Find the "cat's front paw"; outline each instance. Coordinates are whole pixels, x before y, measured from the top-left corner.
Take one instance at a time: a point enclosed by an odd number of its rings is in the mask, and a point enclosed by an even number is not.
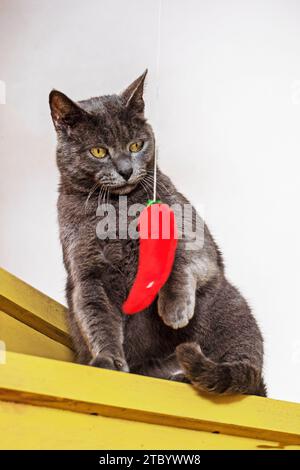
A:
[[[174,329],[178,329],[187,326],[187,325],[194,314],[195,304],[195,293],[186,295],[184,294],[172,296],[166,293],[162,289],[159,294],[158,299],[158,312],[164,323]]]
[[[100,354],[91,360],[89,364],[91,366],[101,368],[126,372],[129,372],[129,368],[127,363],[125,359],[120,357],[116,357],[108,355]]]

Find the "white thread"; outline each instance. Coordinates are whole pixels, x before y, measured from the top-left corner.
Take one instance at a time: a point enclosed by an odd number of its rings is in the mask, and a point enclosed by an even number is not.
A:
[[[158,149],[156,145],[155,147],[154,164],[154,171],[153,188],[153,200],[156,201],[156,197],[157,181],[157,159]]]
[[[162,6],[162,0],[158,0],[158,23],[157,42],[157,46],[156,69],[156,125],[156,131],[157,131],[156,135],[158,136],[158,117],[159,113],[158,109],[159,101],[159,75],[160,65],[161,43],[161,28]],[[158,147],[155,142],[154,157],[154,168],[153,191],[153,200],[156,201],[157,191],[157,167],[158,151]]]

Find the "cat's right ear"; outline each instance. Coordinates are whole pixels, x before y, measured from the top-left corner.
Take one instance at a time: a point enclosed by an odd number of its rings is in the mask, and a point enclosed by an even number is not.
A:
[[[52,117],[54,125],[56,130],[70,129],[76,125],[76,123],[82,119],[85,113],[86,112],[64,94],[56,90],[51,90],[49,97],[49,103]]]
[[[143,96],[145,79],[148,71],[147,68],[141,76],[140,76],[124,90],[121,94],[121,96],[127,108],[130,109],[130,108],[137,114],[143,115],[144,111],[144,101]]]

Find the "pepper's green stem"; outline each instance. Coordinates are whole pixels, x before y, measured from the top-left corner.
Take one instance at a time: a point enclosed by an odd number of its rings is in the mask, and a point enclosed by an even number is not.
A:
[[[149,199],[147,202],[147,207],[154,204],[159,203],[161,203],[161,200],[159,200]]]

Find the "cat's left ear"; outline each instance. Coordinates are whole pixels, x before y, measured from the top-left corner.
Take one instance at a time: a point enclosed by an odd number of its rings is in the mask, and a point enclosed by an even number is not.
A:
[[[74,102],[69,98],[61,92],[56,90],[52,90],[49,96],[49,103],[52,117],[54,125],[57,131],[65,129],[72,129],[79,122],[83,120],[87,113]]]
[[[144,85],[145,79],[148,71],[146,68],[145,72],[126,88],[121,94],[127,108],[131,108],[135,113],[140,114],[144,114],[144,98],[143,100]]]

